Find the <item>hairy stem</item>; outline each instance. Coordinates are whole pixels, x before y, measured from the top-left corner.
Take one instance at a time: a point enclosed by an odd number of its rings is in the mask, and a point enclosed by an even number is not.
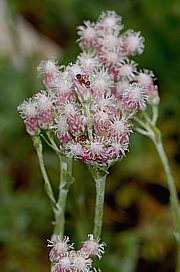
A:
[[[50,200],[51,204],[54,214],[55,218],[58,212],[58,209],[56,205],[56,201],[53,190],[52,189],[51,184],[49,180],[48,174],[47,174],[44,162],[43,155],[43,149],[42,144],[39,136],[33,138],[33,143],[36,150],[39,163],[40,168],[44,181],[44,185],[45,191]]]
[[[153,141],[154,143],[160,158],[165,172],[170,193],[170,200],[172,208],[173,216],[175,225],[178,232],[180,233],[180,210],[178,197],[176,187],[171,172],[169,165],[168,159],[164,150],[164,149],[161,139],[160,141],[154,140]]]
[[[96,192],[96,202],[95,211],[94,224],[94,228],[93,232],[96,239],[97,238],[101,236],[102,227],[103,217],[104,199],[105,189],[106,175],[102,175],[104,176],[99,176],[95,178]]]
[[[69,189],[70,184],[73,182],[72,171],[72,158],[66,158],[65,156],[61,155],[59,155],[60,167],[60,175],[59,192],[57,204],[58,209],[59,213],[57,214],[54,231],[54,234],[59,234],[62,238],[64,234],[65,216],[65,212],[67,197]]]
[[[175,226],[175,238],[177,242],[177,255],[178,253],[176,267],[176,272],[180,272],[180,208],[178,196],[175,184],[169,165],[168,159],[163,146],[161,138],[158,141],[154,136],[153,141],[154,143],[157,151],[158,153],[164,169],[167,179],[168,186],[170,194],[170,200],[172,212],[173,217]]]
[[[171,173],[171,169],[170,168],[168,159],[166,154],[164,148],[162,141],[162,136],[160,131],[156,125],[155,125],[157,120],[158,114],[157,108],[155,106],[153,109],[153,116],[152,120],[146,118],[145,121],[136,117],[135,120],[143,129],[143,132],[142,130],[139,126],[136,130],[143,134],[148,136],[153,142],[155,146],[158,153],[160,159],[162,163],[167,180],[168,187],[170,194],[170,201],[175,228],[175,237],[177,244],[177,261],[176,272],[180,272],[180,208],[178,196],[177,191],[173,177]]]

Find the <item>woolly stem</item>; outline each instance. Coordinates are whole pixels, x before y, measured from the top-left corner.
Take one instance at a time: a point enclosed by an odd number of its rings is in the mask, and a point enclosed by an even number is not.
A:
[[[171,169],[170,168],[169,163],[162,141],[162,136],[160,131],[156,125],[155,125],[157,120],[158,114],[157,109],[155,106],[153,109],[153,116],[151,121],[146,115],[142,115],[144,119],[137,118],[133,119],[142,127],[143,127],[143,132],[145,131],[146,133],[142,133],[149,137],[153,142],[155,146],[162,164],[164,169],[170,194],[170,201],[175,228],[175,237],[177,244],[177,255],[178,253],[177,259],[176,272],[180,272],[180,208],[178,196],[177,191],[173,177],[171,173]],[[141,134],[141,129],[137,128],[137,129]]]
[[[66,158],[65,156],[61,155],[59,155],[60,167],[60,174],[59,193],[58,198],[57,205],[59,212],[57,215],[55,225],[53,234],[59,234],[62,238],[64,234],[65,218],[65,210],[68,192],[69,191],[69,187],[74,180],[74,179],[72,176],[72,158]]]
[[[51,203],[52,208],[54,213],[55,219],[58,212],[58,207],[57,209],[56,201],[53,190],[52,189],[51,183],[50,183],[48,175],[46,171],[46,170],[43,157],[43,149],[40,137],[38,136],[34,137],[33,138],[33,144],[36,150],[39,163],[39,164],[43,179],[44,179],[44,188],[47,195],[48,196]]]
[[[105,189],[106,175],[102,176],[100,176],[95,178],[96,192],[96,204],[95,209],[94,226],[94,231],[93,229],[94,236],[96,239],[100,237],[101,235],[102,228],[103,216],[104,199]]]
[[[175,237],[177,244],[177,255],[178,253],[176,267],[176,272],[180,272],[180,208],[178,196],[175,184],[169,165],[168,159],[163,146],[161,138],[159,139],[158,139],[155,137],[151,139],[153,140],[153,141],[160,158],[161,161],[166,175],[168,186],[170,194],[170,200],[172,212],[173,217],[175,226]]]

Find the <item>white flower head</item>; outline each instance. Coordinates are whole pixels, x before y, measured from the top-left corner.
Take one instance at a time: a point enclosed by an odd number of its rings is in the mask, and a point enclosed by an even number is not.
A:
[[[64,116],[66,118],[71,115],[73,116],[78,113],[78,109],[76,104],[68,100],[62,103],[61,104],[58,108],[58,113],[59,111],[60,116]]]
[[[142,54],[144,49],[144,39],[141,35],[140,31],[136,32],[132,30],[128,30],[124,35],[122,41],[123,43],[123,47],[125,55],[129,56],[130,55]]]
[[[120,121],[120,119],[116,119],[112,121],[111,125],[111,129],[115,134],[116,135],[121,136],[128,133],[132,132],[129,124],[123,120],[123,117]]]
[[[134,79],[137,72],[136,66],[137,68],[137,63],[136,63],[133,61],[126,58],[126,59],[121,60],[119,64],[118,65],[118,69],[117,67],[119,74],[120,78],[122,78],[124,80],[132,80]]]
[[[142,70],[138,73],[137,78],[136,76],[138,82],[143,86],[148,87],[152,84],[155,79],[155,77],[153,71],[152,71],[145,69],[142,72]]]
[[[37,106],[39,111],[43,110],[47,111],[46,110],[52,109],[53,105],[53,99],[52,95],[48,93],[45,91],[41,91],[35,95],[34,98],[37,104]]]
[[[59,259],[58,264],[55,271],[57,270],[58,271],[57,269],[60,268],[59,272],[60,271],[65,272],[67,271],[68,272],[73,270],[71,270],[72,268],[72,264],[71,255],[70,257],[68,253],[67,256],[63,256],[63,257]]]
[[[102,49],[100,53],[100,59],[101,57],[103,64],[104,62],[105,67],[108,67],[112,65],[116,66],[116,65],[121,57],[120,52],[118,48],[115,47],[111,49],[103,48]]]
[[[119,39],[118,35],[113,34],[109,33],[108,34],[106,33],[102,33],[98,38],[97,40],[98,44],[101,48],[101,50],[103,49],[107,49],[109,51],[114,49],[115,48],[119,48],[121,44],[120,45],[121,40]]]
[[[82,68],[83,73],[88,74],[89,74],[96,69],[100,67],[100,61],[98,57],[95,53],[96,52],[86,53],[88,52],[84,52],[80,54],[77,58],[78,61],[77,62]],[[79,72],[75,73],[77,74],[81,73]]]
[[[54,240],[48,240],[48,247],[52,247],[49,254],[50,261],[53,263],[59,263],[62,259],[64,256],[68,256],[68,251],[73,249],[73,245],[71,244],[70,246],[69,241],[70,241],[68,236],[67,238],[66,235],[63,239],[59,236],[57,235],[52,239]],[[66,259],[65,259],[64,263],[66,264],[68,263]]]
[[[64,135],[68,133],[69,129],[68,125],[66,121],[66,118],[64,116],[60,115],[59,114],[58,120],[57,118],[56,123],[54,127],[55,127],[55,130],[58,135]]]
[[[37,71],[40,73],[45,74],[49,73],[53,74],[58,72],[57,59],[54,57],[51,57],[47,58],[48,59],[42,61],[37,68]]]
[[[90,142],[89,150],[95,155],[98,156],[102,154],[104,149],[104,144],[100,141],[92,141],[94,142]]]
[[[20,113],[22,117],[23,119],[24,117],[24,119],[28,117],[36,117],[37,115],[37,104],[35,100],[31,98],[26,100],[18,106],[17,109]]]
[[[95,71],[93,75],[90,77],[91,87],[93,89],[98,92],[103,93],[111,88],[113,85],[114,84],[112,76],[109,74],[107,70],[103,67],[102,69]]]
[[[118,15],[117,15],[115,11],[105,11],[107,12],[102,12],[102,13],[99,17],[97,21],[96,28],[97,29],[103,30],[107,32],[118,32],[123,28],[122,21],[122,17]]]
[[[129,82],[128,80],[119,80],[121,81],[117,81],[115,84],[115,91],[117,96],[122,96],[124,90],[128,88],[130,83]]]
[[[82,26],[78,26],[77,29],[78,29],[77,34],[80,36],[78,40],[80,47],[85,48],[90,48],[90,47],[95,45],[96,43],[96,32],[95,27],[94,29],[95,24],[89,21],[84,21],[84,25]]]
[[[133,83],[131,84],[130,84],[129,88],[124,90],[122,97],[122,105],[124,110],[133,113],[135,113],[140,110],[144,110],[145,109],[148,97],[145,92],[145,90],[143,86],[137,83]]]
[[[70,240],[68,236],[64,236],[63,240],[59,235],[55,235],[55,236],[52,240],[48,240],[47,239],[48,243],[47,247],[51,247],[55,248],[58,252],[61,252],[66,253],[69,249],[73,249],[73,245],[71,243],[71,245],[69,244]]]
[[[70,142],[67,144],[68,154],[68,156],[72,156],[76,158],[77,158],[83,155],[83,148],[81,144],[80,143]]]
[[[69,73],[67,72],[69,71],[64,70],[64,71],[59,73],[59,74],[53,81],[53,86],[56,92],[61,94],[68,93],[71,91],[73,83],[72,85],[72,79]]]
[[[82,245],[81,251],[86,253],[88,257],[96,256],[100,259],[101,259],[103,254],[105,253],[105,249],[104,249],[106,245],[104,242],[100,243],[100,239],[95,239],[93,234],[89,234],[88,236],[88,240],[84,242],[83,243],[83,247]]]
[[[87,255],[80,251],[76,252],[75,252],[72,257],[72,266],[73,270],[71,271],[78,272],[88,272],[92,266],[92,261]]]

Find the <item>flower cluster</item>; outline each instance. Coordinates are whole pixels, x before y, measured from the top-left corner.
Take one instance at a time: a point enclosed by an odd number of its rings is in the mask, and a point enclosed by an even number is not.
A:
[[[142,98],[142,87],[144,94],[144,99],[147,99],[149,104],[159,104],[159,98],[157,86],[155,85],[153,72],[146,69],[138,72],[137,68],[137,64],[133,61],[128,58],[143,53],[144,47],[144,39],[139,31],[128,30],[125,32],[121,33],[122,29],[123,29],[122,18],[113,11],[102,12],[97,21],[92,23],[88,21],[83,23],[84,25],[78,27],[78,33],[79,37],[78,42],[83,51],[93,50],[100,59],[102,65],[107,68],[110,74],[112,75],[115,82],[115,91],[117,97],[122,98],[123,91],[129,89],[128,93],[134,92],[132,83],[136,81],[136,86],[140,86],[139,97],[136,90],[136,98],[133,93],[131,98],[137,100]]]
[[[58,236],[55,237],[52,241],[48,241],[48,247],[53,247],[50,251],[49,256],[51,262],[54,268],[53,272],[83,272],[98,271],[94,268],[92,268],[93,263],[92,256],[96,256],[100,259],[102,258],[102,254],[104,254],[104,249],[105,243],[100,243],[99,239],[95,240],[92,234],[90,234],[87,241],[83,242],[83,244],[80,250],[76,251],[74,250],[73,245],[68,244],[69,242],[69,238],[65,236],[63,240]]]
[[[22,103],[18,108],[25,123],[28,133],[33,136],[40,134],[41,130],[52,130],[57,137],[61,152],[67,155],[83,161],[88,164],[92,164],[96,163],[103,166],[108,166],[117,161],[122,159],[128,149],[130,136],[132,131],[129,121],[139,110],[145,110],[147,103],[152,104],[158,104],[159,99],[157,87],[154,82],[154,76],[151,71],[145,70],[137,72],[137,64],[128,57],[143,53],[144,41],[139,32],[129,30],[121,35],[120,32],[123,28],[121,17],[113,11],[102,12],[96,23],[84,22],[84,26],[78,27],[79,42],[82,52],[77,58],[76,62],[67,66],[58,66],[57,61],[53,58],[48,58],[39,65],[38,70],[44,77],[43,82],[45,86],[46,90],[40,92],[33,97]]]

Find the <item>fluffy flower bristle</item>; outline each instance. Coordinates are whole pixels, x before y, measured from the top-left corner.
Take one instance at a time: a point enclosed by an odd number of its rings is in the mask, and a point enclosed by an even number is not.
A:
[[[84,244],[83,245],[80,250],[76,251],[74,250],[73,245],[69,245],[69,238],[65,236],[62,240],[59,236],[57,236],[52,240],[48,240],[48,246],[53,248],[50,251],[49,256],[51,263],[52,261],[53,272],[90,272],[101,271],[94,268],[93,267],[93,261],[91,257],[96,256],[100,259],[101,259],[103,254],[104,254],[104,249],[105,243],[100,243],[100,239],[95,240],[92,234],[90,234],[87,241],[82,243]]]
[[[105,253],[105,249],[104,249],[106,245],[103,241],[103,243],[100,243],[100,239],[95,239],[93,235],[94,234],[89,234],[88,236],[88,240],[84,242],[83,243],[83,247],[82,245],[81,251],[88,255],[89,257],[96,256],[100,259],[101,259],[103,254]]]
[[[82,67],[83,74],[88,74],[92,72],[99,67],[100,67],[100,62],[98,57],[95,53],[95,52],[90,53],[84,52],[82,53],[77,57],[77,61],[78,65]],[[81,71],[77,72],[75,73],[77,74],[81,73],[79,72]]]
[[[84,25],[83,26],[79,26],[77,27],[78,31],[77,34],[80,36],[78,40],[79,44],[82,49],[85,48],[90,48],[95,46],[96,44],[96,30],[94,28],[95,24],[90,22],[91,21],[84,21]]]
[[[69,241],[69,237],[60,238],[60,236],[56,235],[53,240],[48,240],[48,247],[52,247],[49,254],[50,261],[53,263],[58,263],[61,258],[67,255],[68,251],[73,249],[73,245],[71,244],[70,246]]]
[[[97,71],[95,71],[90,79],[92,89],[96,91],[95,92],[103,94],[102,93],[110,89],[113,85],[114,84],[112,76],[110,75],[106,69],[97,69]]]
[[[107,12],[102,12],[102,13],[99,17],[97,21],[96,29],[101,30],[103,29],[104,30],[107,32],[116,32],[120,31],[123,27],[122,23],[121,25],[122,19],[122,17],[117,15],[115,12],[116,11],[105,11]]]
[[[88,256],[80,251],[79,251],[74,254],[73,255],[72,262],[72,266],[74,270],[72,271],[77,272],[88,272],[89,270],[92,266],[92,261],[91,259],[87,257]]]
[[[128,89],[124,90],[122,98],[122,102],[123,108],[124,110],[131,113],[131,114],[135,114],[136,112],[140,110],[144,110],[146,106],[146,103],[148,98],[146,94],[145,95],[145,91],[144,87],[136,83],[131,83]]]
[[[37,116],[37,104],[34,100],[34,99],[31,98],[26,100],[18,106],[17,109],[20,113],[23,118],[26,119],[28,117],[33,117]]]
[[[132,30],[128,30],[124,35],[122,39],[122,53],[124,56],[128,56],[132,55],[133,56],[137,54],[142,54],[142,53],[144,49],[144,38],[142,37],[140,32],[136,32]]]
[[[123,80],[130,80],[130,81],[134,79],[137,72],[137,65],[134,61],[127,59],[123,59],[120,63],[118,68],[117,69],[119,73],[119,77]]]

